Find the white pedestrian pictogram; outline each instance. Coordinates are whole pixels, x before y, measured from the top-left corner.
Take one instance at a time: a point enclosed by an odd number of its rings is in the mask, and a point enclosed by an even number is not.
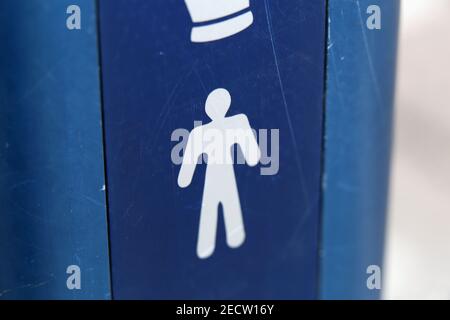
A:
[[[205,106],[205,111],[212,121],[204,125],[198,126],[190,132],[178,179],[178,185],[183,188],[190,186],[199,157],[203,154],[207,154],[207,164],[200,216],[197,246],[197,256],[203,259],[211,256],[215,248],[219,204],[222,204],[226,233],[226,240],[229,247],[236,248],[242,245],[245,239],[245,231],[235,174],[233,166],[234,162],[233,147],[237,144],[240,148],[248,166],[254,166],[258,164],[261,154],[259,147],[246,115],[241,114],[225,117],[231,103],[231,96],[226,89],[220,88],[211,92],[207,98]]]

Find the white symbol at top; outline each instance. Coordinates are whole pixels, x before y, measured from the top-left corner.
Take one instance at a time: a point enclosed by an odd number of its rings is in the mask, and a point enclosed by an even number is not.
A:
[[[191,35],[191,41],[196,43],[213,41],[222,39],[236,34],[249,27],[253,22],[253,15],[249,8],[249,0],[185,0],[189,13],[194,24],[201,24],[192,28]]]
[[[203,259],[208,257],[214,252],[215,246],[219,204],[222,204],[226,233],[226,240],[228,245],[233,248],[241,246],[245,239],[244,225],[236,180],[233,165],[232,147],[237,144],[240,148],[246,161],[249,166],[255,166],[260,160],[261,152],[246,115],[241,114],[225,117],[231,103],[231,97],[227,89],[219,88],[210,93],[205,104],[205,111],[212,121],[207,124],[194,128],[190,133],[178,178],[178,185],[183,188],[190,186],[199,157],[203,154],[207,154],[207,164],[200,216],[197,250],[198,257]]]

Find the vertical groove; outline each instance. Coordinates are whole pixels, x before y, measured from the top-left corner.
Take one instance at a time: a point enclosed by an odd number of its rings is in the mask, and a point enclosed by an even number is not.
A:
[[[329,7],[329,2],[332,0],[325,0],[325,20],[324,59],[323,98],[322,135],[321,148],[320,180],[319,195],[319,219],[318,241],[317,264],[318,268],[317,277],[317,298],[322,300],[322,292],[323,256],[322,258],[323,250],[323,242],[324,202],[325,183],[324,179],[326,178],[325,172],[326,138],[327,91],[328,87],[327,83],[328,77],[328,45],[329,47],[328,39],[330,34]]]
[[[111,237],[109,207],[108,176],[107,164],[106,141],[105,117],[104,106],[103,84],[102,61],[101,31],[100,20],[100,0],[95,0],[96,21],[97,33],[97,41],[98,63],[98,69],[100,88],[100,104],[101,116],[102,138],[104,168],[105,197],[106,209],[107,232],[108,238],[108,254],[109,268],[110,290],[111,300],[115,299],[114,298],[113,290],[112,271],[111,242]]]

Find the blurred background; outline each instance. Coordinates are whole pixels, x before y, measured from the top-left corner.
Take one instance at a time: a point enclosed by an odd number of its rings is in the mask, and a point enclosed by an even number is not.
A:
[[[384,299],[450,299],[450,78],[450,22],[448,18],[450,14],[450,0],[407,0],[402,2],[402,6],[396,103],[395,137],[392,170],[390,204],[388,224],[388,236],[384,276],[385,274]]]

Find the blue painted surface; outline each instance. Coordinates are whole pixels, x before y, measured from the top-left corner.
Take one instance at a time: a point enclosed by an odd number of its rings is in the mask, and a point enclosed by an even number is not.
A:
[[[324,78],[325,32],[325,1],[296,0],[280,2],[270,1],[250,1],[254,19],[253,25],[237,35],[215,42],[196,44],[190,42],[191,20],[183,1],[175,0],[100,1],[100,13],[108,185],[112,259],[113,295],[118,299],[141,298],[163,299],[168,298],[238,299],[243,298],[317,298],[320,180]],[[280,169],[276,176],[260,176],[260,167],[235,166],[247,237],[242,247],[232,250],[226,245],[223,218],[219,216],[216,250],[211,258],[200,260],[196,255],[196,244],[205,166],[198,167],[192,185],[184,190],[177,186],[178,165],[171,164],[171,133],[178,128],[192,129],[196,119],[208,122],[204,110],[204,103],[209,92],[218,87],[228,88],[233,98],[229,115],[245,113],[255,129],[280,129]]]
[[[380,290],[367,290],[366,281],[368,276],[365,271],[369,265],[382,265],[386,205],[388,185],[391,138],[391,130],[399,5],[399,1],[385,0],[368,0],[352,1],[329,0],[329,32],[327,78],[326,126],[325,133],[325,161],[322,256],[321,297],[327,299],[340,299],[344,298],[365,299],[379,298]],[[371,30],[366,29],[367,10],[368,5],[379,5],[382,11],[382,30]]]
[[[102,299],[110,297],[107,234],[104,186],[104,170],[103,166],[96,23],[94,1],[80,0],[75,2],[82,7],[82,31],[69,31],[66,27],[66,8],[74,1],[54,0],[29,0],[25,1],[3,0],[0,4],[0,246],[0,299]],[[66,286],[66,267],[73,264],[81,267],[81,290],[68,290]]]

